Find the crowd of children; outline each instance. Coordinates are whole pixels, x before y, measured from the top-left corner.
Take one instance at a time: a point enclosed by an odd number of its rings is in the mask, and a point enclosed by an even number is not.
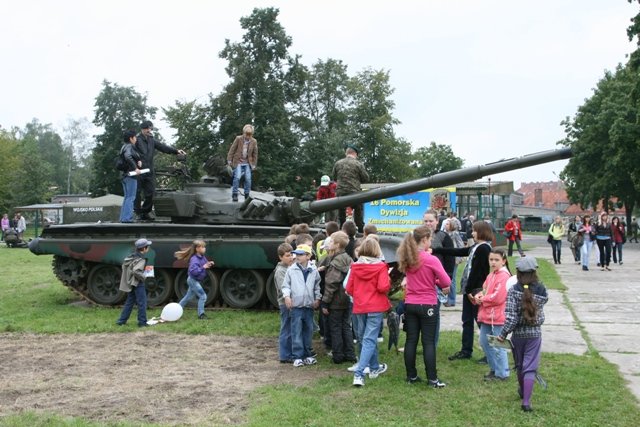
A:
[[[306,223],[292,227],[291,233],[277,249],[279,261],[273,274],[280,314],[279,361],[297,367],[317,364],[317,355],[312,346],[313,332],[318,328],[331,361],[336,364],[349,362],[354,386],[364,387],[366,374],[372,380],[387,371],[388,365],[379,361],[378,345],[384,314],[393,308],[387,294],[390,289],[389,268],[385,262],[375,227],[367,224],[365,236],[357,240],[354,223],[347,221],[341,229],[336,222],[326,223],[326,232],[312,237]],[[486,356],[490,371],[483,377],[487,381],[507,381],[510,375],[507,349],[512,347],[522,411],[531,411],[531,395],[540,359],[541,326],[544,321],[544,306],[548,299],[545,287],[537,278],[537,261],[531,257],[520,257],[516,263],[517,281],[509,287],[511,275],[505,250],[490,247],[491,232],[483,221],[473,224],[473,245],[465,248],[431,248],[432,228],[422,226],[407,234],[397,251],[398,269],[406,275],[405,298],[403,304],[405,329],[407,334],[404,355],[407,384],[421,383],[416,366],[417,344],[421,337],[428,386],[439,388],[447,386],[437,375],[436,362],[437,334],[440,305],[437,291],[449,293],[451,279],[432,251],[470,257],[463,278],[462,291],[469,313],[472,339],[475,319],[480,327],[480,345]],[[145,256],[153,242],[140,238],[135,243],[135,251],[123,261],[120,289],[129,294],[117,324],[125,325],[134,305],[138,305],[138,326],[146,326]],[[188,292],[180,302],[183,307],[194,297],[198,297],[198,317],[203,320],[206,295],[201,283],[215,263],[205,257],[206,243],[196,239],[189,247],[175,253],[176,259],[188,261]],[[470,358],[471,343],[463,330],[463,349],[449,360]],[[314,317],[316,309],[319,313],[317,327]]]

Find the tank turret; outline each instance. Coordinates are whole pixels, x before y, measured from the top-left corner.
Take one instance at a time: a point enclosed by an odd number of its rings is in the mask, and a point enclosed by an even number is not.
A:
[[[109,306],[122,304],[125,294],[119,291],[120,266],[125,256],[131,252],[133,242],[141,236],[152,240],[153,244],[148,254],[148,264],[155,266],[155,277],[146,284],[149,306],[161,305],[172,299],[179,300],[186,292],[186,262],[174,259],[174,252],[186,247],[196,238],[207,242],[207,257],[215,261],[215,268],[209,271],[203,285],[207,294],[207,305],[246,308],[256,306],[277,305],[272,272],[278,261],[277,248],[287,235],[292,224],[311,223],[321,213],[355,204],[473,180],[489,175],[568,158],[572,155],[570,149],[558,149],[499,161],[484,165],[465,168],[415,180],[327,200],[304,202],[277,192],[251,192],[250,196],[239,202],[232,202],[229,172],[224,161],[212,159],[204,165],[208,175],[199,183],[186,182],[181,190],[158,189],[155,199],[156,214],[167,219],[151,222],[127,224],[111,223],[54,225],[44,229],[41,236],[30,242],[29,249],[37,255],[53,254],[53,273],[68,287],[92,303]],[[391,266],[395,265],[395,252],[402,238],[392,235],[382,235],[380,241],[386,260]],[[183,168],[173,168],[171,176],[189,177]]]

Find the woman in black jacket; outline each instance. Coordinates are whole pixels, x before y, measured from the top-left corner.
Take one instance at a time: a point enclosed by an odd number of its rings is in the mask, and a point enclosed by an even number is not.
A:
[[[610,271],[609,265],[611,260],[612,242],[612,233],[611,224],[609,221],[607,212],[603,212],[600,216],[597,224],[595,228],[596,240],[600,254],[599,263],[602,271],[606,270]]]
[[[465,359],[471,359],[473,351],[474,324],[477,320],[478,309],[474,299],[475,294],[482,291],[483,284],[490,271],[488,258],[491,251],[491,243],[493,239],[493,233],[489,224],[483,221],[478,221],[473,224],[472,234],[475,243],[472,247],[456,248],[434,248],[432,253],[437,254],[468,257],[461,281],[461,292],[463,296],[462,325],[462,349],[451,356],[448,360]]]

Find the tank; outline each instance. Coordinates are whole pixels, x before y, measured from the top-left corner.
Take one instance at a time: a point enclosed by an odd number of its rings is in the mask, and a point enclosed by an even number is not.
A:
[[[30,242],[29,249],[36,255],[53,254],[53,272],[63,284],[83,298],[95,304],[107,306],[120,305],[127,295],[118,290],[123,259],[131,252],[134,240],[143,237],[153,241],[147,263],[154,266],[155,276],[146,282],[149,306],[163,305],[170,300],[179,300],[186,292],[186,262],[174,259],[174,252],[189,246],[194,239],[201,239],[207,242],[207,257],[216,263],[204,283],[208,306],[240,308],[266,308],[277,304],[272,272],[277,262],[277,248],[289,232],[291,225],[304,222],[312,225],[312,233],[319,232],[312,222],[319,214],[351,205],[474,180],[490,175],[571,157],[570,148],[536,153],[479,166],[474,166],[332,199],[304,202],[277,192],[251,192],[250,196],[239,202],[231,202],[230,178],[223,159],[212,159],[205,164],[206,176],[199,182],[184,182],[183,189],[158,189],[154,203],[156,216],[167,219],[154,222],[126,224],[112,223],[53,225],[43,230],[42,235]],[[395,273],[396,251],[402,236],[382,234],[379,239],[393,279],[400,277]],[[187,177],[186,171],[177,168],[169,175]]]

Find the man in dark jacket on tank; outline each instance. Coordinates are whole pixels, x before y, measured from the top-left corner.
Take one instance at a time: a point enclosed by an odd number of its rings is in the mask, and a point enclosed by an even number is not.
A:
[[[353,146],[349,145],[346,151],[345,158],[338,160],[334,165],[332,175],[337,181],[337,186],[336,193],[338,197],[360,192],[362,191],[361,184],[368,181],[369,177],[362,163],[357,159],[358,155],[358,150]],[[359,231],[363,232],[364,225],[363,204],[358,202],[352,206],[353,210],[353,218]],[[339,208],[339,222],[342,227],[346,220],[346,213],[344,208]]]
[[[138,134],[135,149],[139,153],[142,164],[141,169],[150,169],[150,173],[141,174],[138,178],[137,193],[134,205],[134,210],[139,220],[153,220],[152,207],[153,209],[153,198],[155,190],[155,179],[154,160],[155,150],[168,154],[178,154],[185,155],[185,152],[164,144],[156,140],[153,136],[153,123],[150,121],[144,121],[141,125],[141,132]]]

